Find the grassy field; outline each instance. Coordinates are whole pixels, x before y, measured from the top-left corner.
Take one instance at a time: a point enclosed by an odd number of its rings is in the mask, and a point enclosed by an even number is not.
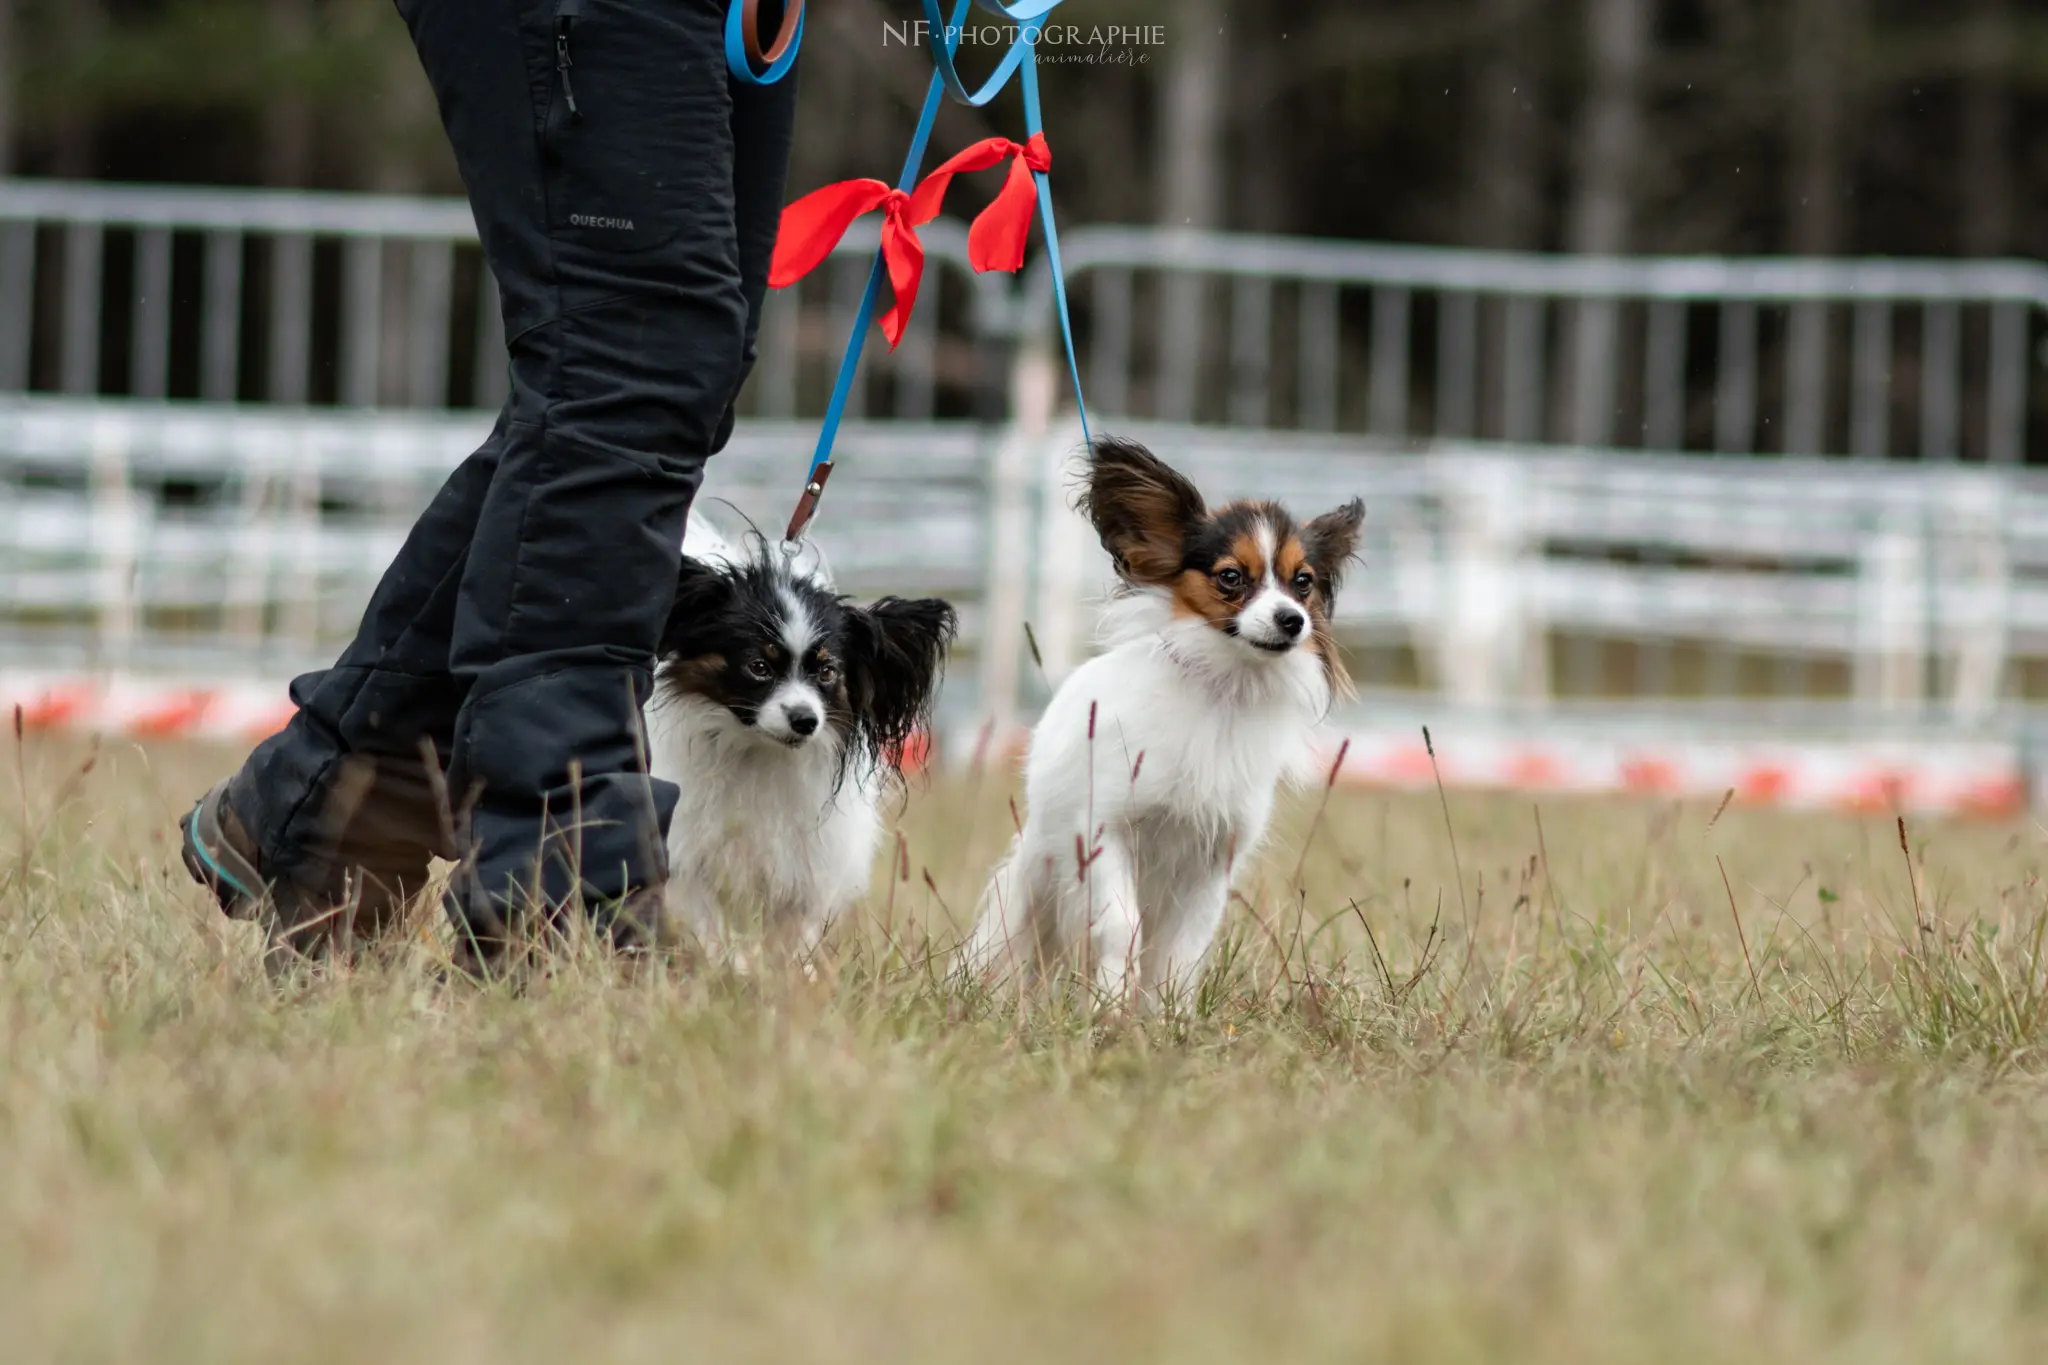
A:
[[[625,975],[587,955],[524,991],[437,985],[434,946],[410,939],[379,962],[272,987],[242,926],[224,923],[174,866],[171,819],[235,754],[109,746],[81,777],[82,747],[31,741],[0,795],[0,1335],[8,1361],[1108,1360],[1953,1361],[2048,1359],[2048,1119],[2042,832],[2034,826],[1916,825],[1909,866],[1894,825],[1687,805],[1544,802],[1452,793],[1447,821],[1435,795],[1297,800],[1191,1013],[1145,1025],[1097,1022],[1060,1006],[948,997],[923,966],[928,943],[949,942],[1008,832],[1007,792],[995,781],[916,791],[904,819],[905,855],[818,985]]]

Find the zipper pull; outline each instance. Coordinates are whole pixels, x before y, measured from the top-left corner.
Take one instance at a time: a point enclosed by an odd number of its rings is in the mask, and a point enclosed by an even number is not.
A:
[[[570,30],[574,19],[567,13],[558,13],[555,38],[556,64],[568,110],[572,118],[580,119],[580,113],[575,96],[570,74],[573,63],[570,51]],[[565,5],[564,10],[571,8]]]

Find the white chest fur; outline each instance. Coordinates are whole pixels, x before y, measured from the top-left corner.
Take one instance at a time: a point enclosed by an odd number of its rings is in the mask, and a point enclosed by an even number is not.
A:
[[[1047,959],[1082,941],[1092,945],[1099,988],[1118,993],[1136,984],[1145,995],[1188,986],[1223,916],[1233,875],[1245,866],[1266,834],[1280,784],[1314,777],[1316,731],[1331,696],[1322,661],[1307,651],[1264,657],[1202,622],[1175,618],[1157,602],[1141,600],[1110,621],[1118,636],[1063,683],[1035,731],[1027,768],[1027,817],[1022,831],[984,898],[980,922],[962,957],[972,971],[1021,954]]]
[[[716,957],[741,965],[747,956],[733,954],[734,930],[781,939],[801,955],[810,953],[831,925],[867,891],[882,830],[883,773],[860,755],[842,766],[839,744],[825,739],[793,749],[746,724],[724,706],[698,696],[665,694],[659,689],[646,714],[652,775],[674,784],[681,792],[668,837],[667,909]],[[693,511],[683,549],[701,563],[735,562],[731,543]],[[829,588],[830,572],[818,561],[798,567]]]
[[[1319,660],[1303,652],[1272,660],[1251,655],[1204,624],[1168,622],[1121,640],[1077,670],[1063,685],[1034,735],[1028,778],[1034,810],[1042,794],[1055,809],[1092,795],[1098,807],[1135,819],[1147,814],[1170,815],[1197,826],[1228,827],[1242,836],[1263,823],[1281,781],[1309,779],[1314,769],[1314,734],[1330,697]],[[1077,790],[1076,774],[1085,775],[1087,790]]]

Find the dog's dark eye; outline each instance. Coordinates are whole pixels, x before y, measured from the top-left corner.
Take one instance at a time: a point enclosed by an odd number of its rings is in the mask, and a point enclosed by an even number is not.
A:
[[[750,677],[763,681],[771,679],[773,675],[773,669],[766,659],[758,657],[749,662],[746,671]]]
[[[1305,570],[1296,574],[1292,580],[1293,588],[1298,597],[1305,599],[1312,593],[1315,583],[1313,575]]]
[[[1216,580],[1220,588],[1227,592],[1234,593],[1241,590],[1245,583],[1245,576],[1240,570],[1233,568],[1226,568],[1217,573]]]
[[[820,685],[829,686],[837,681],[839,670],[833,663],[823,662],[817,668],[817,680]]]

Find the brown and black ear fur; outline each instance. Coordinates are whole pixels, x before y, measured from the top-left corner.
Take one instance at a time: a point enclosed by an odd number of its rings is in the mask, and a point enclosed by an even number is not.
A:
[[[1334,697],[1349,699],[1356,694],[1355,686],[1342,661],[1330,624],[1345,568],[1356,555],[1365,514],[1363,501],[1355,498],[1344,506],[1319,516],[1299,529],[1298,536],[1303,552],[1316,575],[1317,585],[1312,609],[1316,647],[1321,656]]]
[[[959,629],[956,609],[945,600],[886,597],[863,609],[847,604],[847,679],[851,702],[864,741],[877,756],[899,749],[921,729],[929,728],[948,653]]]
[[[1326,610],[1332,607],[1345,568],[1356,555],[1365,515],[1363,500],[1355,498],[1343,506],[1316,518],[1301,528],[1299,536],[1303,551],[1322,585]]]
[[[1093,524],[1121,579],[1135,586],[1155,587],[1169,585],[1183,569],[1187,532],[1208,516],[1207,504],[1193,484],[1137,442],[1103,436],[1092,443],[1086,483],[1078,506]]]

